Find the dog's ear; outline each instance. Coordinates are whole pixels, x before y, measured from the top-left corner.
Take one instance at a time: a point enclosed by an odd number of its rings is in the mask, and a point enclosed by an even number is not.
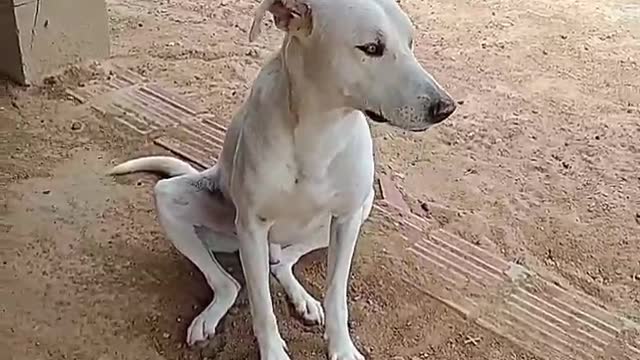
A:
[[[254,18],[249,34],[249,41],[252,42],[257,38],[260,32],[262,20],[267,11],[273,15],[275,25],[279,29],[290,33],[299,32],[303,32],[306,36],[310,33],[312,25],[311,12],[310,6],[303,0],[264,0],[258,7],[255,13]]]

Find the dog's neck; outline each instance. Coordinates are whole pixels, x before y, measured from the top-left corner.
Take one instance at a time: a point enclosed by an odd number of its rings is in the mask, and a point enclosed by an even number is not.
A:
[[[288,94],[289,109],[294,125],[298,125],[302,121],[313,121],[324,122],[328,125],[343,118],[348,114],[357,110],[346,106],[335,92],[321,87],[313,78],[316,74],[310,73],[315,70],[306,65],[310,61],[305,58],[308,54],[299,40],[293,36],[288,35],[284,38],[281,50],[281,71],[286,76],[288,84],[287,88]]]

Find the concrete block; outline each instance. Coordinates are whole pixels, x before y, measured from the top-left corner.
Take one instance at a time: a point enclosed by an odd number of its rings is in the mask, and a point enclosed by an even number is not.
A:
[[[89,60],[109,57],[109,46],[108,23],[105,0],[0,0],[0,73],[19,83],[27,85],[40,83],[44,77],[68,65]]]

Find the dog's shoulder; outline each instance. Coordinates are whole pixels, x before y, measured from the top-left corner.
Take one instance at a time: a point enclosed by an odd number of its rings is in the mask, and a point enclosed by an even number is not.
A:
[[[286,77],[286,73],[283,71],[281,55],[277,54],[270,58],[265,65],[261,68],[253,82],[249,96],[247,100],[250,104],[245,104],[255,108],[266,102],[269,103],[281,98],[286,92],[288,84]]]

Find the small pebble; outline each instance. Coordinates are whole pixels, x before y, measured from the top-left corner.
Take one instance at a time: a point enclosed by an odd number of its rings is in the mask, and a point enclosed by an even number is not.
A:
[[[255,49],[249,49],[246,54],[248,56],[256,58],[259,57],[259,54],[257,50]]]

